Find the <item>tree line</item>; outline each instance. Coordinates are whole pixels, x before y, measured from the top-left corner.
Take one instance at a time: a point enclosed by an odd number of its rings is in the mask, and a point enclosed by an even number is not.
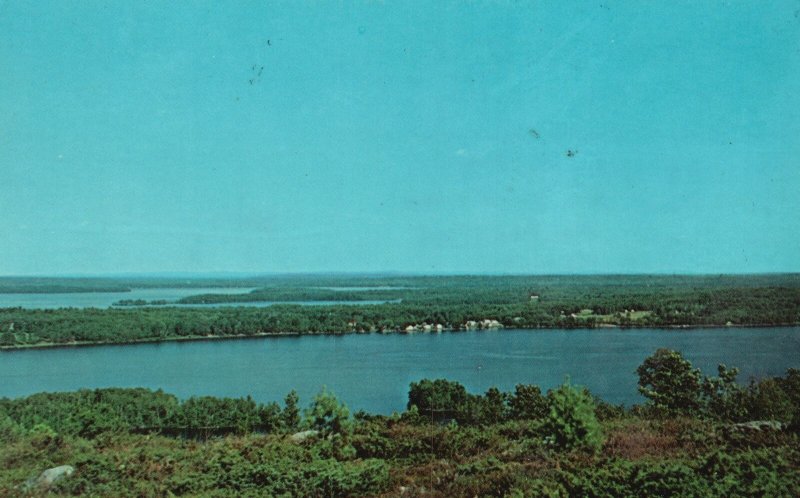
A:
[[[353,291],[315,290],[294,287],[269,290],[270,298],[289,297],[320,298],[319,292],[340,295],[349,299],[401,296],[402,301],[376,305],[342,305],[308,306],[283,304],[265,307],[132,307],[128,308],[35,310],[18,308],[0,308],[0,348],[41,344],[96,343],[116,343],[190,338],[292,333],[392,332],[438,325],[449,330],[470,329],[470,322],[494,321],[506,328],[587,328],[609,326],[648,327],[751,325],[788,325],[800,323],[800,286],[789,285],[794,281],[788,277],[775,281],[787,285],[762,287],[765,277],[720,278],[719,283],[710,278],[626,277],[611,278],[602,286],[600,277],[567,279],[565,284],[543,279],[535,286],[531,280],[500,277],[462,278],[442,277],[437,286],[390,290]]]

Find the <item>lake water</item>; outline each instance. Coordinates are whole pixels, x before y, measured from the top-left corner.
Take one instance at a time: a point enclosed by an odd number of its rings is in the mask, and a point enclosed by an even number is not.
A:
[[[38,294],[28,293],[12,293],[6,294],[0,293],[0,308],[17,307],[32,309],[86,308],[107,308],[122,300],[137,300],[154,301],[159,300],[174,301],[191,295],[208,294],[236,294],[252,292],[253,288],[133,288],[131,292],[53,293]],[[304,301],[280,302],[268,301],[233,303],[199,304],[176,305],[182,307],[235,307],[239,306],[258,307],[264,307],[279,304],[326,305],[361,305],[380,304],[388,302],[400,302],[396,301]]]
[[[140,299],[148,301],[159,300],[172,301],[193,295],[214,293],[219,294],[229,294],[248,293],[254,288],[135,288],[128,292],[102,292],[80,293],[45,293],[41,294],[21,293],[0,294],[0,308],[9,307],[20,307],[32,309],[83,308],[107,308],[121,300],[136,300]]]
[[[585,385],[609,402],[630,404],[642,402],[636,388],[635,368],[659,347],[677,349],[707,374],[716,374],[717,363],[740,367],[740,381],[745,382],[750,378],[784,374],[788,367],[800,367],[800,327],[782,328],[727,328],[683,330],[622,329],[584,330],[517,330],[477,331],[439,334],[310,336],[17,351],[0,353],[0,396],[15,397],[43,391],[60,391],[111,386],[160,388],[184,398],[194,395],[239,396],[251,395],[260,402],[279,401],[292,389],[298,390],[304,407],[323,384],[333,391],[352,408],[384,413],[405,409],[409,383],[423,378],[445,378],[463,383],[472,392],[483,392],[492,385],[510,391],[516,383],[535,383],[546,389],[559,385],[569,374],[573,384]]]

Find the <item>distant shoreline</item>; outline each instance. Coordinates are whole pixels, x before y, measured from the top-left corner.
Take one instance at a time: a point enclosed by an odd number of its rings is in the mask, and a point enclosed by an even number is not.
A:
[[[581,276],[563,277],[497,276],[396,277],[285,277],[262,280],[196,280],[186,293],[162,285],[187,285],[186,281],[148,280],[147,287],[167,289],[127,295],[131,304],[159,304],[155,306],[90,306],[98,303],[59,297],[44,304],[65,305],[58,308],[0,307],[0,350],[185,341],[357,333],[431,333],[477,329],[568,329],[637,328],[688,330],[696,328],[800,326],[800,274],[760,276]],[[0,278],[0,287],[65,288],[64,281]],[[122,286],[135,282],[83,280],[69,282],[72,287]],[[221,287],[237,285],[224,292]]]
[[[263,332],[252,334],[181,336],[157,339],[153,338],[122,341],[77,341],[66,343],[54,343],[48,342],[28,345],[0,346],[0,353],[8,353],[16,351],[47,349],[63,349],[108,346],[129,346],[147,344],[172,343],[179,342],[201,342],[289,337],[317,336],[376,335],[426,335],[442,333],[458,333],[471,332],[500,333],[504,330],[549,331],[592,330],[615,329],[634,330],[643,329],[666,330],[722,329],[781,328],[800,327],[800,323],[786,323],[782,324],[687,325],[649,326],[631,326],[605,325],[589,327],[523,327],[488,329],[458,329],[446,328],[439,332],[425,332],[421,331],[409,332],[399,330],[383,331],[314,332],[298,332],[294,331],[278,332]]]

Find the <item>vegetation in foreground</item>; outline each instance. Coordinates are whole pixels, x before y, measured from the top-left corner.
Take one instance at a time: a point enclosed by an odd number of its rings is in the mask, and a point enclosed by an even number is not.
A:
[[[737,371],[721,365],[717,377],[705,377],[676,351],[659,350],[638,367],[639,385],[648,403],[628,409],[609,405],[569,382],[545,394],[535,385],[518,385],[512,393],[491,389],[482,395],[469,394],[459,383],[442,380],[423,380],[411,384],[407,412],[386,417],[359,412],[353,416],[330,392],[323,391],[302,411],[295,393],[288,394],[283,404],[258,404],[250,399],[193,398],[183,401],[162,392],[143,389],[111,389],[35,395],[21,399],[0,399],[0,487],[7,496],[50,495],[65,496],[369,496],[402,497],[505,496],[800,496],[800,370],[790,369],[784,377],[763,379],[743,387],[735,382]],[[69,464],[75,473],[47,485],[35,480],[44,469]]]
[[[416,332],[478,328],[534,328],[659,327],[757,325],[800,325],[800,274],[736,276],[559,276],[365,277],[276,277],[262,281],[248,280],[239,283],[266,284],[252,293],[199,295],[183,299],[186,303],[226,304],[256,301],[349,301],[357,304],[310,306],[284,304],[266,307],[205,307],[153,306],[100,309],[33,310],[18,308],[0,309],[0,348],[72,344],[113,343],[277,334],[300,334],[392,332]],[[0,291],[11,286],[34,285],[30,282],[0,280]],[[82,283],[84,290],[94,285],[110,285],[115,282],[91,281]],[[382,301],[391,301],[384,304],[361,304],[357,301]],[[148,285],[168,285],[169,281],[153,280]],[[236,280],[223,280],[218,285],[235,285]],[[195,282],[210,286],[214,281],[200,280]],[[58,281],[60,286],[78,285]]]

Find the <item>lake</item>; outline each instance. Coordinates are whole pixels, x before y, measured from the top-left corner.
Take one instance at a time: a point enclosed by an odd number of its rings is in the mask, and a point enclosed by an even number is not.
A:
[[[191,295],[208,294],[238,294],[251,292],[255,288],[134,288],[129,292],[54,293],[0,293],[0,308],[17,307],[32,309],[85,308],[107,308],[122,300],[136,300],[155,301],[159,300],[174,301]],[[168,306],[193,307],[235,307],[239,306],[258,307],[264,307],[280,304],[325,305],[363,305],[380,304],[399,301],[374,300],[376,301],[297,301],[285,302],[265,301],[233,303],[198,304],[172,304]]]
[[[43,391],[61,391],[111,386],[160,388],[184,398],[194,395],[239,396],[251,395],[260,402],[279,401],[293,388],[299,392],[303,407],[324,384],[352,408],[381,413],[404,410],[409,383],[424,378],[445,378],[463,383],[470,392],[483,392],[492,386],[511,391],[516,383],[535,383],[546,389],[559,385],[569,374],[573,384],[587,385],[592,392],[613,403],[641,403],[636,387],[635,368],[659,347],[678,349],[706,374],[716,374],[717,363],[740,367],[740,381],[745,382],[750,378],[784,374],[788,367],[800,367],[800,327],[780,328],[725,328],[681,330],[635,329],[470,331],[440,334],[309,336],[14,351],[0,353],[0,396],[15,397]]]

